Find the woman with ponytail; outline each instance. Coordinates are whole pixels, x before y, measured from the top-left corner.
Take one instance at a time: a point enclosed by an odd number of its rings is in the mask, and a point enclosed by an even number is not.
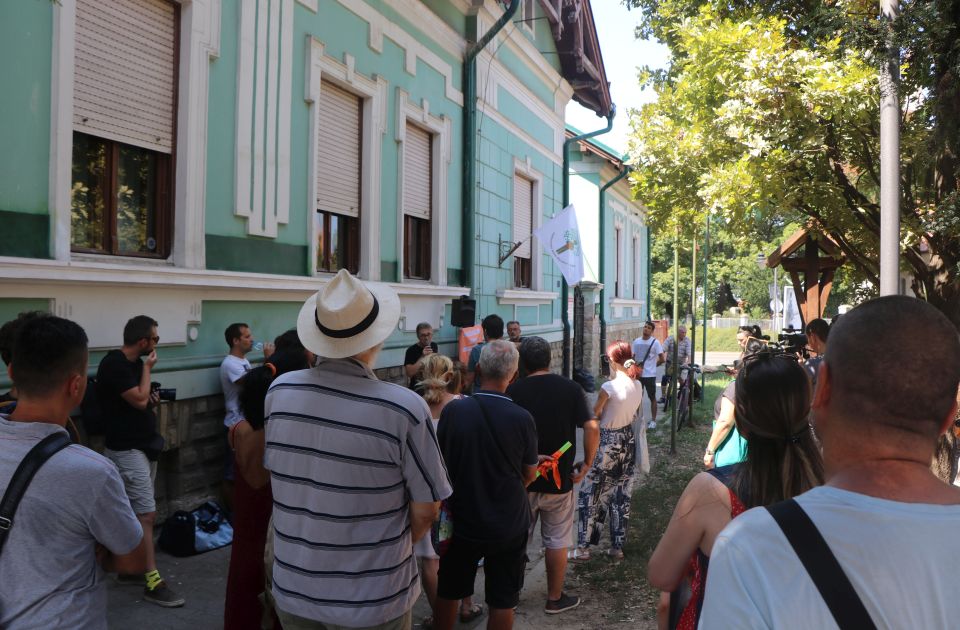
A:
[[[691,480],[679,499],[667,528],[648,564],[649,582],[664,591],[658,613],[661,628],[694,629],[698,624],[710,552],[718,534],[731,520],[749,508],[769,505],[798,495],[823,482],[823,467],[819,449],[808,420],[811,398],[809,378],[794,356],[764,350],[744,358],[737,377],[735,389],[735,420],[737,428],[746,440],[746,458],[742,463],[716,468],[698,475]]]
[[[260,596],[265,586],[264,552],[272,505],[272,496],[269,473],[263,466],[265,446],[265,431],[264,402],[267,391],[277,376],[287,372],[308,368],[307,356],[302,349],[278,350],[262,365],[249,370],[239,381],[241,388],[239,400],[243,420],[232,427],[228,436],[230,447],[234,450],[236,470],[233,523],[234,533],[225,602],[224,630],[260,630],[263,613]],[[279,620],[274,617],[272,628],[280,628]]]
[[[602,385],[593,413],[600,425],[600,440],[597,455],[581,486],[578,498],[578,546],[575,556],[576,560],[588,560],[590,556],[589,546],[598,544],[604,523],[610,523],[611,543],[609,555],[615,559],[622,559],[626,528],[629,516],[636,456],[636,446],[633,421],[642,401],[642,387],[637,379],[642,375],[642,367],[636,363],[629,343],[619,340],[610,344],[606,350],[613,377]]]
[[[463,383],[463,373],[450,358],[441,354],[429,354],[421,359],[413,378],[415,390],[422,396],[430,410],[430,416],[433,420],[433,430],[437,431],[437,424],[440,420],[440,413],[449,401],[464,397],[459,393]],[[413,550],[420,565],[420,581],[426,594],[431,610],[435,610],[437,599],[437,572],[440,568],[440,557],[433,547],[432,536],[428,534],[414,544]],[[475,619],[483,614],[483,608],[474,605],[472,597],[466,597],[460,601],[460,621],[466,623]],[[433,627],[433,615],[423,620],[422,627],[429,629]]]

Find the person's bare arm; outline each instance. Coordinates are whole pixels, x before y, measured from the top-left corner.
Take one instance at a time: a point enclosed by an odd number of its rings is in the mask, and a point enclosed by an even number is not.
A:
[[[130,388],[120,394],[122,399],[133,407],[142,410],[146,409],[152,403],[157,402],[156,397],[151,397],[151,375],[152,367],[157,363],[157,355],[155,350],[145,359],[139,386]]]
[[[599,442],[599,422],[597,418],[592,418],[584,423],[583,430],[584,456],[584,461],[575,463],[572,475],[573,482],[577,483],[582,480],[593,465],[597,453]]]
[[[404,365],[404,370],[407,378],[411,378],[417,373],[419,365],[419,361],[413,364]]]
[[[420,540],[430,529],[434,521],[439,518],[440,502],[415,502],[411,501],[409,504],[410,511],[411,533],[413,542]]]
[[[147,552],[146,539],[142,536],[139,543],[130,553],[119,555],[112,554],[104,545],[96,544],[96,555],[98,562],[104,571],[109,573],[134,574],[144,574],[147,570]]]
[[[657,363],[658,366],[663,364],[664,362],[665,364],[666,357],[666,353],[662,352],[658,354]]]
[[[735,425],[735,408],[734,403],[724,396],[721,402],[721,409],[720,414],[715,424],[704,455],[704,464],[708,469],[714,466],[715,451],[720,445],[731,431]]]

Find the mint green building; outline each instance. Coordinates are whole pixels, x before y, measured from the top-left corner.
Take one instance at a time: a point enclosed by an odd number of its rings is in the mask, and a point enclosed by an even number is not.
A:
[[[157,380],[178,390],[179,402],[164,406],[160,420],[169,445],[162,468],[175,472],[158,481],[158,492],[183,503],[205,491],[213,477],[193,474],[202,465],[211,470],[222,410],[217,368],[227,350],[222,331],[233,321],[247,322],[259,340],[268,340],[294,326],[299,306],[341,267],[363,278],[392,283],[402,297],[403,316],[380,357],[380,376],[401,381],[403,353],[421,320],[435,325],[442,352],[456,353],[456,329],[449,325],[451,299],[468,294],[476,299],[478,317],[495,312],[554,342],[561,341],[560,275],[531,232],[561,208],[564,109],[572,97],[597,112],[599,128],[612,108],[589,1],[513,0],[513,6],[490,0],[20,0],[0,4],[0,84],[0,225],[0,322],[28,309],[47,309],[78,322],[89,332],[93,368],[106,350],[120,346],[125,320],[142,312],[160,321]],[[475,43],[502,25],[482,49]],[[501,261],[514,242],[523,244]]]

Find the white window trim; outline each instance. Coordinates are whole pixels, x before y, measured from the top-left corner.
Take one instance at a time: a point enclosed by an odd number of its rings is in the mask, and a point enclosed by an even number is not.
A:
[[[533,206],[531,228],[532,235],[542,226],[543,205],[542,196],[544,175],[532,167],[530,157],[526,156],[524,160],[514,157],[514,172],[528,179],[533,182],[532,199]],[[531,237],[531,289],[516,289],[520,291],[540,292],[543,286],[542,277],[542,249],[539,240],[535,235]],[[511,192],[511,208],[512,206],[512,198],[513,192]],[[513,218],[511,214],[511,227]]]
[[[404,162],[404,149],[408,122],[413,122],[431,133],[432,164],[431,183],[431,267],[429,284],[446,286],[447,252],[447,226],[449,201],[448,184],[448,172],[452,157],[451,143],[452,135],[452,120],[445,115],[437,116],[429,114],[429,102],[423,98],[419,106],[411,100],[408,93],[400,88],[396,89],[396,128],[395,139],[398,145],[397,233],[397,274],[399,282],[425,282],[404,277]]]
[[[381,191],[381,169],[382,137],[386,131],[387,81],[377,74],[371,78],[355,71],[355,57],[345,53],[341,62],[325,54],[325,44],[308,34],[306,40],[306,91],[304,97],[309,109],[308,175],[307,179],[308,191],[307,233],[309,237],[308,273],[314,276],[331,275],[316,269],[316,248],[317,238],[315,218],[316,183],[316,149],[320,134],[317,128],[316,103],[319,98],[322,79],[363,98],[362,120],[363,136],[360,184],[361,188],[359,277],[373,281],[380,281]]]
[[[633,264],[632,293],[632,299],[637,300],[641,291],[641,266],[640,262],[642,258],[643,245],[641,237],[642,232],[640,224],[634,224],[633,240],[636,245],[633,249],[635,253]]]
[[[622,269],[625,260],[624,253],[624,247],[625,223],[617,211],[618,209],[612,204],[610,205],[614,210],[614,243],[615,249],[613,261],[614,263],[614,278],[615,289],[613,298],[623,298],[623,286],[625,278],[625,269]],[[621,232],[620,233],[619,243],[617,237],[617,231]],[[620,264],[619,268],[617,264],[618,259]]]
[[[173,202],[173,231],[171,260],[176,267],[201,268],[205,266],[205,200],[209,82],[209,60],[219,57],[221,0],[173,0],[181,6],[176,145],[175,196]],[[73,135],[73,110],[76,9],[76,0],[60,0],[53,4],[52,67],[51,76],[51,128],[48,202],[51,212],[50,248],[56,261],[71,261],[71,190]],[[110,260],[126,264],[134,259],[111,255]]]
[[[524,30],[532,36],[535,32],[533,19],[536,15],[536,4],[537,0],[521,0],[521,25]],[[531,10],[531,15],[528,16],[524,14],[524,11],[528,1],[530,2]]]
[[[560,295],[555,292],[550,292],[538,291],[527,289],[501,289],[496,291],[498,302],[502,305],[527,306],[534,306],[552,304]]]

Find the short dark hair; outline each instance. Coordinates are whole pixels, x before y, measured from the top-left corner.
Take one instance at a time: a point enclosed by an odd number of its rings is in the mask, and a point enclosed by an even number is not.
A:
[[[233,341],[242,337],[242,328],[249,328],[248,324],[237,322],[229,325],[225,330],[224,334],[227,345],[231,348],[233,347]]]
[[[504,322],[500,316],[495,314],[492,314],[485,317],[482,321],[482,328],[487,337],[491,339],[499,339],[503,337],[504,331]]]
[[[549,343],[541,337],[535,336],[530,336],[523,339],[519,348],[520,360],[527,373],[531,373],[549,368],[551,359],[551,349]]]
[[[274,343],[276,352],[287,351],[302,352],[306,349],[300,339],[296,329],[290,329],[275,338]]]
[[[159,322],[148,316],[144,315],[139,315],[130,319],[126,324],[123,331],[123,344],[129,346],[136,344],[140,339],[146,339],[150,337],[152,328],[157,327]]]
[[[934,440],[956,400],[960,375],[960,336],[957,329],[943,313],[920,299],[903,296],[886,296],[871,300],[853,309],[832,326],[824,360],[829,369],[832,395],[831,400],[844,417],[912,433]],[[935,341],[925,345],[923,352],[898,353],[896,365],[876,359],[903,346],[903,330],[921,330],[926,338]]]
[[[432,331],[433,328],[431,324],[427,322],[422,322],[416,325],[416,334],[419,335],[421,330],[424,330],[429,328]]]
[[[11,365],[14,342],[18,331],[25,322],[30,320],[48,314],[42,311],[28,311],[19,313],[16,318],[5,323],[0,328],[0,357],[6,365]]]
[[[256,367],[246,372],[240,380],[239,405],[244,417],[255,431],[263,428],[265,421],[265,413],[264,409],[265,397],[270,386],[276,377],[289,372],[308,368],[305,355],[301,351],[289,350],[278,350],[261,366]],[[273,369],[267,367],[268,363],[273,365]]]
[[[14,343],[11,372],[19,396],[40,397],[52,393],[72,376],[78,374],[85,374],[88,360],[88,339],[84,330],[75,322],[51,315],[41,315],[25,321],[18,330]]]
[[[808,334],[814,334],[822,341],[827,342],[829,333],[830,325],[825,320],[821,318],[813,319],[806,325],[805,332]]]

